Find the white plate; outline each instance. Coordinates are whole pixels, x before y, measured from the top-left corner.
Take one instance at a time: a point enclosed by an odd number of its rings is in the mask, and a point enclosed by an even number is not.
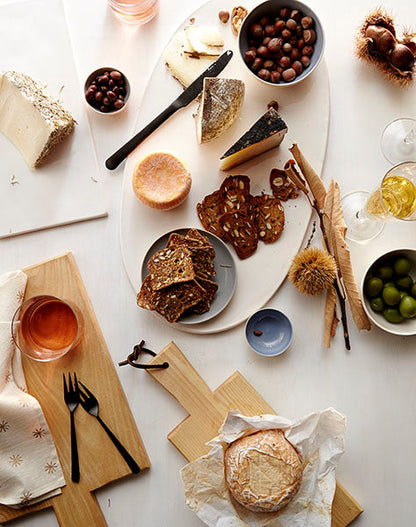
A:
[[[235,290],[236,276],[235,262],[230,250],[227,246],[220,238],[206,231],[201,231],[202,234],[207,237],[214,248],[215,252],[215,258],[214,262],[216,275],[210,279],[217,283],[219,287],[208,312],[190,315],[176,323],[178,325],[190,325],[199,324],[212,319],[224,310],[230,302]],[[154,242],[145,255],[142,263],[141,274],[142,282],[148,273],[147,263],[153,254],[166,247],[170,234],[174,232],[185,235],[189,229],[178,229],[169,232],[163,235]]]
[[[224,35],[225,49],[232,49],[235,55],[220,76],[231,78],[239,78],[244,81],[246,88],[245,101],[236,122],[219,138],[203,145],[197,143],[193,114],[197,108],[196,101],[176,113],[134,151],[126,161],[121,210],[121,249],[126,270],[135,292],[140,288],[140,265],[149,246],[164,233],[185,226],[201,227],[196,211],[196,204],[206,195],[217,189],[227,174],[245,174],[250,177],[252,194],[259,194],[263,191],[270,193],[269,174],[273,167],[281,168],[291,156],[287,149],[296,141],[316,171],[321,174],[326,151],[329,114],[329,96],[327,68],[324,60],[306,80],[290,89],[264,85],[253,77],[243,64],[238,52],[238,43],[229,26],[218,21],[218,13],[222,8],[231,10],[234,5],[231,1],[212,0],[187,18],[182,27],[189,23],[189,17],[195,17],[195,24],[216,25]],[[195,325],[177,326],[186,331],[196,333],[214,333],[226,330],[242,322],[252,313],[266,304],[285,279],[291,260],[301,246],[311,215],[311,207],[303,195],[284,204],[286,220],[284,233],[275,244],[260,244],[254,255],[244,260],[236,260],[237,281],[235,294],[227,309],[211,320]],[[187,199],[181,206],[169,211],[161,211],[150,209],[137,200],[132,189],[131,180],[135,164],[142,156],[155,151],[169,151],[187,161],[192,175],[192,189]],[[226,173],[219,170],[219,158],[267,109],[267,104],[272,100],[278,100],[280,107],[279,112],[290,130],[280,146]],[[182,91],[181,85],[168,73],[162,56],[153,73],[143,99],[136,128],[137,132],[170,104]],[[254,6],[255,1],[245,3],[247,8]]]

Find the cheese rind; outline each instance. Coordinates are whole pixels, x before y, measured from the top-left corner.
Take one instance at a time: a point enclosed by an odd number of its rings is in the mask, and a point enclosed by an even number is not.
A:
[[[191,184],[191,177],[188,166],[181,160],[172,154],[163,152],[156,152],[147,155],[136,163],[132,183],[134,192],[140,201],[150,207],[161,210],[168,210],[180,205],[186,198],[190,192]]]
[[[212,78],[206,77],[204,81],[203,89],[200,102],[196,116],[196,123],[198,142],[204,143],[216,138],[228,129],[234,122],[243,104],[245,88],[244,83],[240,80],[234,79]]]
[[[59,143],[74,130],[75,122],[70,113],[63,108],[59,101],[55,100],[46,93],[43,86],[27,75],[8,70],[0,75],[0,129],[14,144],[20,151],[29,166],[35,168],[42,164],[45,159],[55,147]]]
[[[279,146],[288,130],[287,126],[276,110],[270,108],[235,144],[230,147],[220,159],[220,169],[224,171],[240,164],[272,148]]]

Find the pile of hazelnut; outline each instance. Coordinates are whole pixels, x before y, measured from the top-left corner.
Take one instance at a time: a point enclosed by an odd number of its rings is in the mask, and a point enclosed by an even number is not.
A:
[[[298,9],[292,10],[284,6],[277,17],[263,16],[258,22],[251,25],[248,33],[249,47],[243,58],[253,72],[262,79],[273,83],[292,82],[309,66],[316,39],[316,34],[314,29],[314,20],[308,16],[304,16]]]
[[[94,78],[87,88],[85,94],[85,98],[90,105],[101,112],[107,113],[119,110],[125,105],[126,89],[126,85],[124,77],[122,73],[116,70],[109,71],[106,71]]]

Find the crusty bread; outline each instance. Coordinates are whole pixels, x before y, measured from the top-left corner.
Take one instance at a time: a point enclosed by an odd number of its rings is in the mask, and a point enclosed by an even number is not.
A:
[[[262,430],[234,441],[226,450],[224,456],[225,479],[230,492],[234,499],[249,510],[257,512],[271,512],[278,511],[289,503],[299,489],[302,479],[302,462],[300,454],[286,438],[281,430]]]

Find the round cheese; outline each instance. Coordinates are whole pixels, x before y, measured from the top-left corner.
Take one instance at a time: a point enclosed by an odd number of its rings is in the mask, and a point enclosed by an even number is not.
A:
[[[181,204],[189,194],[191,186],[191,177],[189,169],[185,162],[179,159],[170,153],[157,152],[149,154],[137,162],[133,176],[133,189],[137,197],[146,205],[150,207],[162,210],[166,210],[171,209]]]
[[[230,444],[224,455],[225,479],[230,492],[236,501],[251,511],[260,512],[274,512],[287,505],[299,489],[302,479],[302,463],[300,454],[286,438],[281,430],[263,430],[241,438]]]

